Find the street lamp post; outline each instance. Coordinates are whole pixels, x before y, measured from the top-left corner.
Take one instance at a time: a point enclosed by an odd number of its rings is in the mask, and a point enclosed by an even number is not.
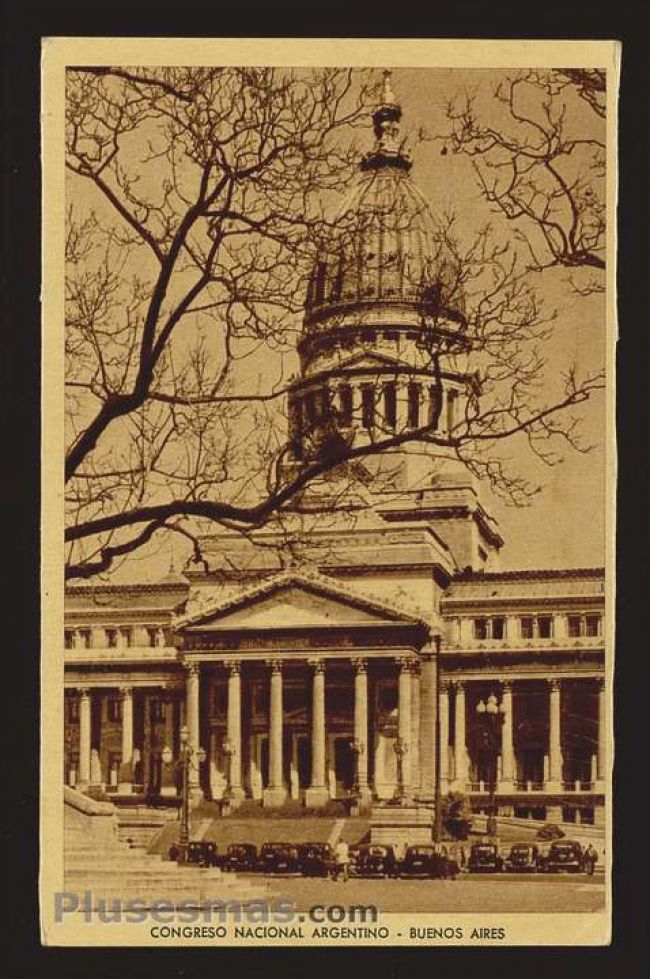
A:
[[[486,702],[480,700],[476,708],[477,713],[481,727],[483,745],[488,748],[491,761],[489,789],[489,815],[487,821],[486,829],[489,836],[496,836],[497,832],[496,792],[498,772],[497,772],[499,741],[504,718],[504,705],[498,702],[496,697],[492,692]]]
[[[226,738],[223,743],[222,750],[226,760],[226,788],[223,797],[224,805],[222,814],[226,815],[229,813],[232,802],[233,795],[232,788],[232,759],[234,752],[234,748],[230,740]]]
[[[360,759],[365,750],[365,745],[359,738],[353,738],[350,743],[351,749],[354,755],[354,780],[351,792],[352,804],[357,811],[361,803],[360,768]]]
[[[189,773],[192,768],[197,769],[206,759],[206,751],[201,747],[194,748],[189,742],[189,732],[187,726],[182,726],[180,733],[180,753],[178,759],[174,759],[170,746],[165,746],[162,752],[162,760],[164,764],[173,765],[181,771],[182,780],[181,785],[181,821],[177,862],[186,863],[189,841]]]
[[[405,793],[404,776],[403,761],[404,757],[408,751],[408,746],[403,738],[398,736],[394,743],[394,748],[397,760],[397,784],[394,796],[394,801],[403,806],[405,799]]]

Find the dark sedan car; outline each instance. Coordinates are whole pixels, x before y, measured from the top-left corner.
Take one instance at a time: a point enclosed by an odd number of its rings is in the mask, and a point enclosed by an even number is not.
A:
[[[519,844],[513,844],[505,861],[505,870],[512,872],[534,872],[538,869],[540,857],[540,850],[535,844],[521,843]]]
[[[323,877],[328,876],[332,868],[333,860],[333,854],[331,846],[326,843],[308,843],[300,846],[299,851],[300,868],[303,874],[310,877]]]
[[[459,871],[457,862],[450,859],[443,850],[437,851],[434,846],[424,845],[408,846],[400,868],[400,876],[407,877],[446,878],[455,879]]]
[[[261,848],[258,861],[258,869],[264,873],[298,873],[300,869],[300,860],[298,847],[292,844],[284,842],[266,842]]]
[[[248,872],[256,870],[258,862],[257,850],[255,845],[247,843],[231,843],[228,846],[221,864],[224,870],[229,871]]]
[[[398,866],[393,847],[386,845],[367,844],[359,846],[356,850],[353,864],[351,864],[351,873],[357,877],[391,877],[397,875]]]
[[[468,864],[468,870],[471,872],[501,872],[504,868],[504,862],[499,852],[497,844],[489,843],[478,843],[471,846]]]
[[[547,854],[542,863],[542,869],[548,872],[581,872],[585,869],[584,854],[580,844],[573,841],[562,840],[552,843]]]
[[[187,856],[187,863],[189,863],[204,867],[213,866],[217,866],[219,863],[218,849],[216,843],[205,841],[192,841],[188,843]]]

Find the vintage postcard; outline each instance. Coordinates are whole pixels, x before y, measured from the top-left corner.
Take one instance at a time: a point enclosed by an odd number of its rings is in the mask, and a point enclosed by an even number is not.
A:
[[[616,123],[620,47],[616,42],[49,38],[43,41],[44,282],[41,914],[43,943],[72,946],[415,946],[602,945],[610,942],[615,443],[614,426]]]

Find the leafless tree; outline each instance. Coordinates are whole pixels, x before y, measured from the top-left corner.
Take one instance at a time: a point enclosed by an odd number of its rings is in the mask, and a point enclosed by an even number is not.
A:
[[[605,140],[606,80],[604,70],[568,69],[556,70],[527,70],[508,75],[493,86],[491,102],[475,92],[461,94],[446,103],[448,130],[437,135],[454,153],[470,156],[483,195],[493,208],[516,226],[516,238],[525,246],[529,269],[542,270],[555,266],[571,270],[573,283],[579,292],[591,292],[603,289],[602,271],[605,267]]]
[[[451,216],[440,222],[440,243],[454,259],[446,273],[446,293],[465,297],[463,356],[469,379],[465,410],[451,431],[440,432],[436,412],[415,430],[379,426],[365,445],[341,444],[292,467],[285,404],[288,359],[295,349],[300,315],[315,254],[333,234],[326,202],[348,183],[358,158],[353,142],[356,126],[366,125],[376,86],[371,72],[334,69],[299,71],[258,68],[78,68],[69,70],[67,97],[67,165],[69,176],[66,234],[66,454],[67,577],[85,579],[109,569],[165,528],[189,537],[200,560],[194,522],[200,517],[246,534],[282,514],[315,479],[345,470],[354,484],[366,459],[407,443],[420,443],[426,451],[450,453],[517,503],[535,491],[519,474],[509,472],[493,447],[507,438],[523,437],[544,460],[553,463],[557,438],[580,448],[574,409],[603,384],[601,374],[584,377],[568,364],[561,389],[540,390],[545,361],[539,347],[553,327],[554,311],[545,309],[510,243],[495,245],[486,225],[466,248],[458,245]],[[586,221],[584,207],[567,241],[568,255],[600,255],[601,232]],[[364,497],[340,492],[341,509],[363,508]],[[565,254],[549,227],[545,237],[557,261]],[[438,307],[423,295],[423,314],[434,326]],[[584,199],[583,184],[572,182],[566,193]],[[432,339],[430,354],[434,375],[440,353]]]

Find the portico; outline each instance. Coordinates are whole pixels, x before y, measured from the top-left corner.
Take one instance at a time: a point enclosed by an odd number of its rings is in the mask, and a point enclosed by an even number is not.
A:
[[[413,720],[412,678],[419,668],[419,655],[428,635],[428,626],[416,617],[400,613],[386,603],[368,600],[321,577],[293,574],[253,590],[226,606],[221,603],[182,620],[177,624],[178,644],[189,676],[199,675],[203,695],[188,687],[188,698],[204,706],[199,731],[189,735],[203,740],[207,746],[209,766],[206,789],[213,798],[222,798],[227,790],[234,804],[247,796],[273,808],[282,805],[287,798],[299,799],[312,809],[325,805],[329,799],[347,797],[356,787],[362,805],[375,796],[390,798],[396,789],[394,743],[399,736],[413,757],[418,755],[413,736],[420,733]],[[410,764],[404,765],[406,783],[411,787]]]

